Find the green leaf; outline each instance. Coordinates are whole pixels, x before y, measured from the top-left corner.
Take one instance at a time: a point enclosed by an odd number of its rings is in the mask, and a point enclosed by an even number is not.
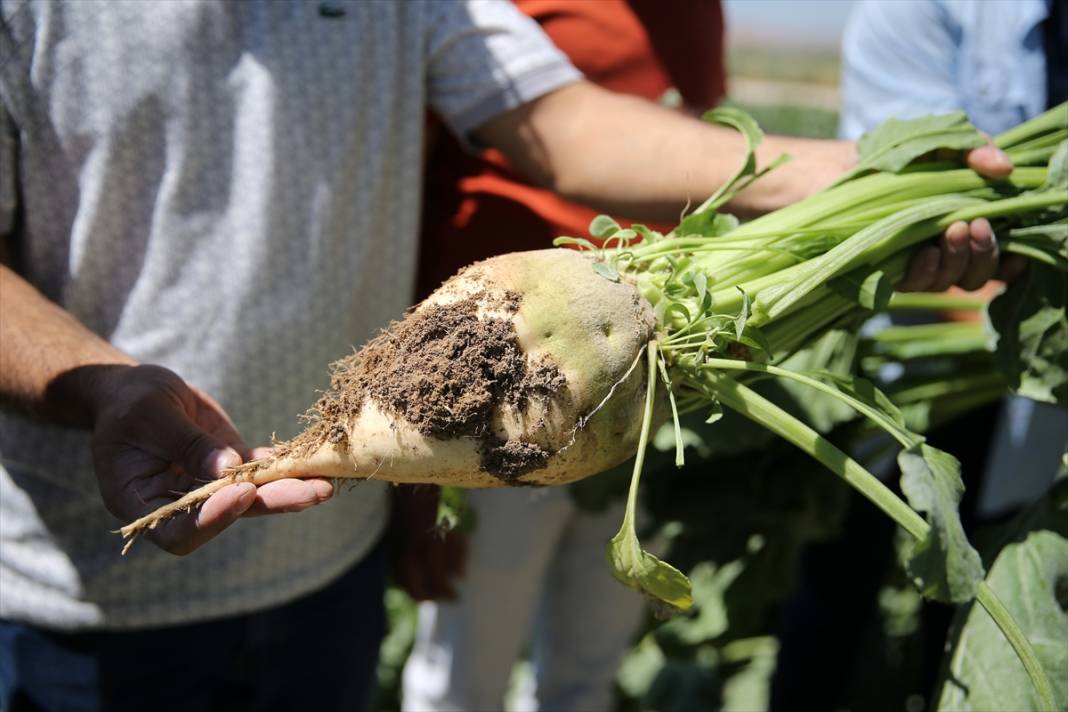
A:
[[[1007,238],[1009,242],[1021,242],[1038,248],[1068,260],[1068,222],[1062,220],[1053,223],[1009,230]]]
[[[746,325],[744,332],[740,337],[736,337],[738,342],[764,353],[770,359],[775,358],[770,344],[763,332],[763,331],[750,323]]]
[[[755,120],[748,113],[733,107],[722,106],[705,112],[702,116],[702,120],[734,128],[743,134],[747,147],[747,154],[746,161],[733,179],[754,173],[756,165],[754,152],[763,140],[764,134]]]
[[[1042,189],[1063,189],[1068,188],[1068,141],[1062,141],[1058,146],[1049,162],[1047,179]]]
[[[894,292],[892,284],[883,271],[864,267],[832,280],[827,285],[831,291],[852,301],[867,309],[874,311],[881,311],[886,309]]]
[[[613,282],[620,282],[620,275],[614,266],[608,263],[602,262],[594,262],[592,265],[592,269],[599,275]]]
[[[649,242],[654,242],[660,239],[663,239],[663,235],[660,233],[652,230],[645,225],[638,223],[631,224],[631,229],[641,236],[644,241]]]
[[[741,293],[743,301],[739,314],[735,322],[735,329],[736,337],[741,340],[745,331],[747,322],[752,312],[752,308],[751,297],[739,285],[736,289]]]
[[[836,185],[871,171],[881,171],[898,172],[917,158],[937,149],[966,150],[984,145],[987,141],[968,121],[963,112],[953,112],[948,114],[905,120],[889,119],[871,131],[863,135],[858,142],[858,164],[839,180]]]
[[[692,594],[689,580],[679,571],[641,548],[635,530],[637,496],[653,415],[659,364],[657,342],[651,340],[646,347],[647,366],[646,379],[646,393],[638,449],[636,454],[623,522],[619,530],[609,543],[606,554],[614,577],[624,584],[644,594],[665,614],[683,612],[692,605]]]
[[[960,477],[960,464],[952,455],[922,443],[903,450],[897,458],[901,471],[901,488],[913,509],[925,513],[930,529],[924,538],[913,545],[907,561],[907,570],[922,593],[928,598],[949,603],[962,603],[973,599],[985,573],[978,554],[968,541],[959,517],[958,506],[964,487]]]
[[[458,530],[465,533],[473,532],[477,525],[477,513],[467,505],[462,490],[456,487],[444,486],[440,488],[436,520],[436,527],[443,532]]]
[[[987,582],[1004,604],[1033,646],[1039,663],[1051,684],[1055,709],[1068,709],[1068,544],[1068,481],[1061,481],[1030,511],[1011,525],[1007,545],[1002,548],[991,566]],[[959,612],[950,640],[948,668],[943,678],[938,704],[939,710],[1031,710],[1039,708],[1039,700],[1020,660],[982,606],[972,604]]]
[[[757,176],[755,151],[762,141],[764,134],[755,120],[742,110],[731,107],[721,106],[706,112],[701,116],[704,121],[734,128],[742,134],[746,144],[746,156],[743,164],[729,180],[699,206],[688,219],[714,215],[717,209],[731,199],[733,195],[744,187],[743,179]],[[705,234],[701,232],[703,223],[699,220],[687,224],[685,219],[675,233],[680,234]],[[773,165],[760,172],[761,175],[784,161],[784,157],[779,157]],[[709,217],[711,223],[715,222],[715,218]]]
[[[739,225],[738,219],[733,215],[726,213],[719,213],[712,210],[706,210],[701,212],[696,212],[684,218],[678,227],[674,231],[677,236],[693,236],[716,237],[728,233]]]
[[[609,560],[615,578],[626,585],[641,592],[651,599],[665,603],[675,612],[686,611],[692,604],[692,595],[689,581],[680,571],[649,553],[641,549],[633,530],[625,531],[621,529],[611,541],[608,552]]]
[[[1068,279],[1056,269],[1032,262],[1027,274],[1013,282],[1005,292],[994,299],[988,309],[989,322],[997,334],[995,359],[998,367],[1012,390],[1020,395],[1044,402],[1061,403],[1068,401]]]
[[[558,247],[560,246],[575,245],[587,250],[595,250],[599,248],[588,239],[564,236],[560,236],[553,240],[553,245]]]
[[[591,222],[589,227],[589,231],[592,236],[603,240],[611,236],[620,230],[620,224],[609,216],[601,214],[594,218]]]
[[[905,429],[905,421],[901,412],[888,396],[879,389],[869,380],[858,376],[849,376],[825,370],[819,370],[810,374],[816,377],[831,381],[839,390],[877,410],[889,418],[892,423]]]

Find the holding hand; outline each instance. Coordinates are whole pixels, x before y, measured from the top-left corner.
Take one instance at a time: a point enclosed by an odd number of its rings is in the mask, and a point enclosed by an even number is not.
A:
[[[93,415],[92,455],[100,490],[107,509],[123,521],[131,521],[177,499],[189,490],[218,477],[227,468],[267,453],[249,450],[218,403],[165,368],[147,365],[102,367],[85,381],[90,385],[89,401]],[[299,511],[329,499],[334,489],[328,480],[283,479],[258,487],[250,483],[233,484],[218,491],[199,508],[167,520],[148,533],[149,539],[173,554],[189,554],[242,516]]]
[[[901,292],[941,292],[955,285],[970,291],[978,289],[992,278],[1010,281],[1020,274],[1026,265],[1024,258],[1013,254],[999,264],[999,250],[993,228],[984,217],[969,223],[960,221],[949,226],[936,245],[931,245],[918,250],[911,260],[907,276],[895,286]],[[991,143],[968,152],[966,159],[968,166],[978,173],[991,178],[1004,178],[1010,176],[1014,165],[1005,153]]]

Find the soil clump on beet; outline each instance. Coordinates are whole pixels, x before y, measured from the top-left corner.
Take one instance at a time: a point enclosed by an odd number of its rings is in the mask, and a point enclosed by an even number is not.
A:
[[[506,404],[521,410],[531,399],[549,399],[566,388],[566,377],[550,362],[529,363],[519,343],[511,319],[479,313],[480,305],[485,308],[485,295],[475,295],[457,302],[428,305],[393,324],[358,352],[333,364],[330,388],[306,415],[311,427],[295,439],[277,446],[276,455],[304,455],[318,448],[324,441],[346,446],[347,435],[343,424],[357,417],[369,397],[385,412],[404,419],[424,435],[441,439],[468,437],[479,439],[482,469],[510,483],[545,464],[553,453],[536,443],[504,439],[494,432],[493,420],[498,408]],[[491,305],[495,310],[510,315],[518,311],[520,296],[507,291]]]

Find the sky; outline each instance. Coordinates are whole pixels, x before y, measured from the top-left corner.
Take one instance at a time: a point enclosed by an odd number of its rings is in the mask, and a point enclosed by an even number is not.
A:
[[[754,38],[787,44],[815,46],[832,48],[837,47],[845,21],[853,0],[723,0],[729,37],[742,40]]]

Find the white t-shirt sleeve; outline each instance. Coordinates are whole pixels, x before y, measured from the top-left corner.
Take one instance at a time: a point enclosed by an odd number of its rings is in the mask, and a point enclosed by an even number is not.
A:
[[[495,0],[468,0],[464,2],[431,3],[435,13],[428,32],[428,98],[431,105],[456,135],[465,141],[472,131],[496,115],[512,109],[581,78],[581,74],[531,19],[517,10],[512,3]]]

